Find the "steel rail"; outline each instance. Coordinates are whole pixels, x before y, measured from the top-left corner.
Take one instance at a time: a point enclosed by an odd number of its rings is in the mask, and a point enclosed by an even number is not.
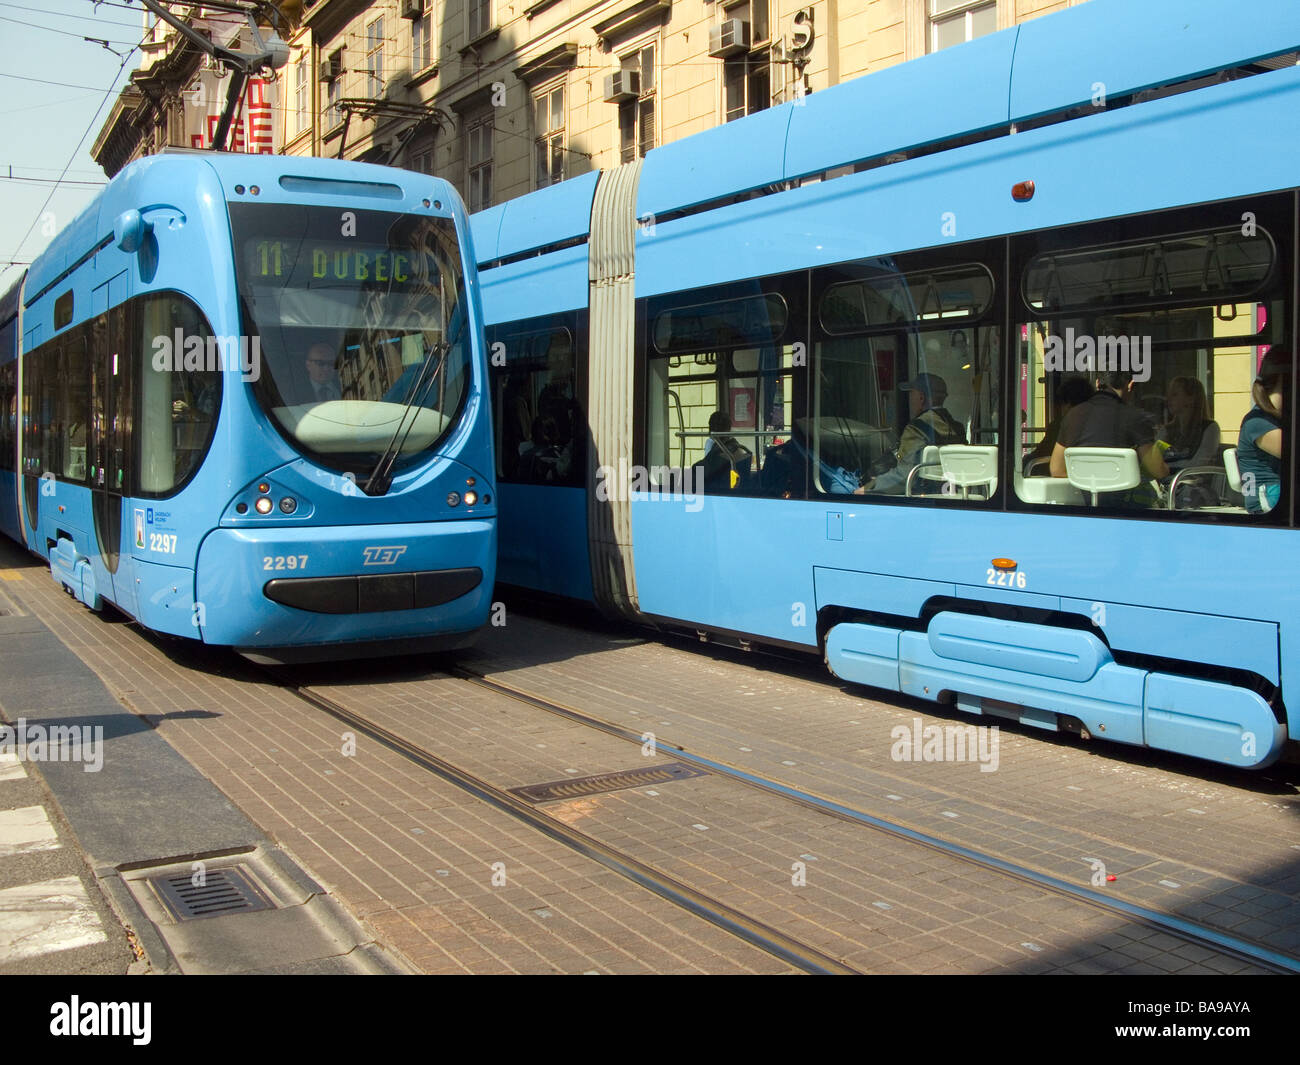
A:
[[[766,778],[733,765],[695,754],[678,744],[665,743],[656,737],[656,747],[670,749],[676,758],[748,786],[848,822],[862,825],[1071,899],[1173,935],[1206,948],[1285,974],[1300,974],[1300,959],[1258,944],[1176,916],[1122,900],[1063,879],[857,809],[828,798]],[[443,667],[445,673],[577,723],[641,746],[645,742],[641,733],[490,678],[461,666]]]
[[[644,888],[687,911],[807,973],[844,975],[862,973],[839,959],[740,912],[546,814],[523,800],[452,764],[327,697],[277,677],[274,683],[422,768]]]

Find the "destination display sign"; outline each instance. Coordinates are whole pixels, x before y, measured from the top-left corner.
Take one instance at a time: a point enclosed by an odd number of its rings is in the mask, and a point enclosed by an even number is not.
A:
[[[247,276],[255,283],[275,282],[292,287],[309,287],[334,284],[394,286],[423,285],[422,275],[429,272],[416,270],[417,257],[410,252],[374,246],[359,245],[355,242],[330,242],[263,239],[250,241],[245,245]]]

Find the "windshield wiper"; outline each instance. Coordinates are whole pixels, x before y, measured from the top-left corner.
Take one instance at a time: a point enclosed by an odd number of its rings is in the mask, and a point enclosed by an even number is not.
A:
[[[421,405],[426,391],[443,371],[447,357],[452,347],[452,343],[440,343],[427,350],[425,360],[405,400],[402,415],[389,442],[363,488],[364,493],[372,496],[386,494],[392,480],[392,468],[418,417],[413,408]]]

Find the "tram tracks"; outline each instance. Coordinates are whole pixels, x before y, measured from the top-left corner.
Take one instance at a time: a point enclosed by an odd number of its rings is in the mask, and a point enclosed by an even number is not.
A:
[[[268,671],[278,686],[418,766],[687,911],[806,972],[820,974],[848,974],[862,971],[820,948],[752,916],[555,817],[542,808],[445,759],[337,699]],[[1300,973],[1300,960],[1255,942],[1174,915],[1104,895],[1100,892],[923,831],[899,821],[883,818],[658,739],[657,746],[675,759],[720,778],[834,819],[875,831],[1028,886],[1047,895],[1094,908],[1126,922],[1163,932],[1185,942],[1275,973]],[[636,731],[458,666],[441,669],[446,676],[611,737],[641,746],[645,738]]]
[[[549,815],[478,776],[456,766],[347,707],[312,690],[278,681],[301,699],[382,745],[415,765],[435,775],[670,902],[770,954],[810,974],[852,974],[860,972],[832,956],[730,906]]]
[[[1186,941],[1260,966],[1280,974],[1300,974],[1300,958],[1273,950],[1265,944],[1224,933],[1206,925],[1109,896],[1095,890],[923,831],[894,820],[886,819],[723,762],[698,755],[679,745],[659,740],[657,745],[670,749],[676,759],[757,790],[774,795],[826,815],[878,831],[1002,875],[1178,937]],[[636,731],[495,680],[462,667],[448,667],[446,673],[570,721],[641,746],[645,738]]]

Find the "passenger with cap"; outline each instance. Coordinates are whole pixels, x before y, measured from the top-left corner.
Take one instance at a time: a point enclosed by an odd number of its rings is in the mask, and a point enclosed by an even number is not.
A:
[[[862,484],[858,492],[897,494],[904,492],[910,471],[920,464],[926,447],[967,443],[965,428],[942,406],[949,392],[943,378],[935,374],[921,373],[914,380],[903,383],[900,388],[909,394],[910,419],[900,436],[899,446],[893,456],[894,466]]]

